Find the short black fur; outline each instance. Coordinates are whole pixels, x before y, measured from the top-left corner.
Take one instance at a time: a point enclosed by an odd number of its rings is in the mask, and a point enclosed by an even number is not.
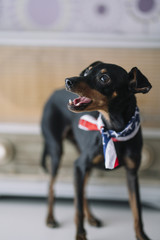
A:
[[[90,224],[96,226],[101,226],[101,222],[93,216],[89,209],[84,193],[86,180],[93,166],[105,170],[103,153],[101,135],[98,131],[84,131],[78,128],[78,123],[81,116],[87,113],[97,118],[100,111],[103,115],[103,119],[105,123],[105,128],[119,131],[123,130],[133,115],[137,104],[136,102],[135,93],[146,93],[151,89],[151,85],[145,76],[136,68],[132,68],[129,73],[119,66],[112,64],[106,64],[98,61],[92,64],[88,67],[77,77],[67,78],[65,81],[67,91],[63,90],[56,91],[47,102],[44,109],[42,120],[42,130],[44,138],[44,153],[42,157],[42,165],[45,167],[46,154],[50,155],[52,164],[52,170],[49,194],[49,203],[47,220],[47,224],[52,227],[59,225],[55,219],[52,207],[54,200],[54,196],[53,185],[57,174],[62,152],[62,141],[64,137],[68,137],[78,148],[80,152],[79,158],[75,161],[74,168],[75,199],[76,213],[75,217],[76,225],[76,240],[86,240],[86,232],[84,228],[84,216],[86,216]],[[143,144],[141,131],[141,127],[135,137],[125,142],[115,142],[115,145],[120,163],[125,167],[126,171],[130,200],[130,204],[133,212],[136,240],[150,240],[144,232],[142,223],[137,171],[140,165],[142,145]],[[76,97],[73,93],[77,93],[80,97],[75,100],[72,99]]]

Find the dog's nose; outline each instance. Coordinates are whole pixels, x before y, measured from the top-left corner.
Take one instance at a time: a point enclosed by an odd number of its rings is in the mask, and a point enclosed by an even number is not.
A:
[[[66,87],[71,88],[73,84],[73,82],[69,79],[68,78],[66,79],[65,80]]]

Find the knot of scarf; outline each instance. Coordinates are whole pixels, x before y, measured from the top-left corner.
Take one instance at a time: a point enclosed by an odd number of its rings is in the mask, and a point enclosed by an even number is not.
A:
[[[83,130],[88,131],[100,131],[100,132],[102,136],[103,150],[105,162],[105,168],[108,169],[113,169],[119,166],[120,164],[117,155],[115,147],[114,142],[121,141],[127,141],[133,138],[137,133],[139,129],[140,125],[140,115],[138,107],[136,107],[135,112],[131,119],[128,123],[124,130],[120,131],[122,132],[117,132],[113,130],[107,130],[103,121],[102,118],[101,113],[97,119],[90,115],[84,115],[80,118],[78,127]]]

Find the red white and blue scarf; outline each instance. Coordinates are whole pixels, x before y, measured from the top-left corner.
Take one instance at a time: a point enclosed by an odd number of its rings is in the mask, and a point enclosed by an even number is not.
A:
[[[136,107],[134,116],[132,116],[131,120],[130,120],[125,129],[118,133],[112,130],[106,130],[105,127],[104,122],[103,124],[101,113],[97,119],[90,115],[84,115],[80,118],[79,123],[79,128],[84,130],[87,131],[100,131],[102,136],[103,149],[105,162],[105,168],[108,169],[113,169],[119,166],[120,165],[119,161],[117,157],[116,148],[115,150],[114,142],[121,141],[127,141],[133,138],[137,133],[139,129],[140,125],[140,116],[138,107]]]

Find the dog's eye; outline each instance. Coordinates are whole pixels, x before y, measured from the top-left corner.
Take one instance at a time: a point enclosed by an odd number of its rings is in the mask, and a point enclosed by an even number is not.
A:
[[[89,72],[89,69],[86,69],[84,73],[84,76],[87,76]]]
[[[112,81],[111,80],[108,74],[103,74],[100,78],[100,82],[103,84],[108,84]]]

